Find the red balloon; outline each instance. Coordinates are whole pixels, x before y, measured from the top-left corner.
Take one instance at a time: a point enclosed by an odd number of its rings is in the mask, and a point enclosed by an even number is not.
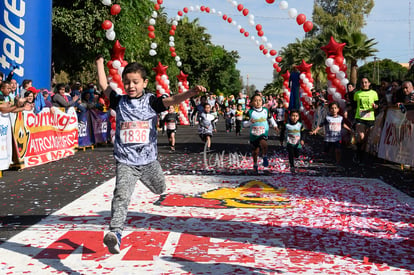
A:
[[[262,52],[264,48],[265,48],[263,44],[259,46],[259,48]]]
[[[275,56],[277,53],[277,51],[273,49],[270,51],[270,55],[273,56]]]
[[[306,20],[306,16],[303,14],[299,14],[298,16],[297,14],[296,20],[298,25],[302,25]]]
[[[240,33],[244,33],[245,31],[244,27],[243,29],[242,27],[240,30]]]
[[[281,72],[282,69],[279,67],[277,68],[276,69],[276,70],[278,73]]]
[[[256,26],[256,30],[258,31],[262,30],[262,25],[258,24]]]
[[[118,70],[113,68],[112,67],[109,71],[109,74],[112,76],[118,74]]]
[[[111,60],[107,62],[107,67],[110,69],[114,67],[112,67],[113,61]]]
[[[249,32],[244,32],[244,36],[247,37],[249,36]]]
[[[243,13],[244,16],[247,16],[249,14],[249,10],[248,9],[244,9],[242,13]]]
[[[159,4],[155,4],[154,7],[155,10],[159,10],[160,9],[160,5]]]
[[[268,50],[267,49],[263,49],[263,53],[265,56],[268,52]]]
[[[283,61],[282,60],[282,58],[283,57],[280,56],[276,57],[276,61],[279,62]]]
[[[190,10],[186,7],[184,7],[183,10],[185,13],[188,13],[188,10]]]
[[[237,7],[238,10],[241,11],[242,11],[244,7],[243,6],[242,4],[239,4]]]
[[[344,60],[344,57],[343,56],[339,56],[339,55],[334,58],[336,59],[334,59],[336,64],[338,65],[342,65]]]
[[[163,0],[157,0],[157,2],[159,5],[163,4]]]
[[[120,5],[119,4],[115,4],[111,6],[111,8],[110,12],[112,15],[116,15],[120,13],[121,9]]]
[[[175,31],[171,29],[169,32],[170,35],[173,36],[175,35]]]
[[[303,24],[303,28],[305,32],[308,32],[312,30],[313,28],[313,23],[311,21],[307,21]]]
[[[223,17],[222,15],[223,20],[227,20],[228,16],[224,14]]]
[[[128,63],[127,61],[123,60],[122,59],[121,66],[121,67],[125,67]]]
[[[232,18],[230,17],[227,19],[228,23],[231,23],[232,22]]]
[[[208,7],[206,7],[205,10],[207,13],[210,13],[210,8]]]
[[[172,30],[176,30],[177,26],[176,25],[172,25],[171,28]]]
[[[121,80],[121,76],[119,74],[116,74],[112,75],[112,78],[114,82],[119,82]]]
[[[261,30],[259,31],[258,32],[258,36],[262,37],[264,34],[265,33]]]
[[[269,4],[272,4],[276,1],[274,0],[267,0],[265,1]]]
[[[177,13],[179,16],[183,16],[183,12],[182,11],[178,11]]]
[[[155,37],[155,33],[153,32],[149,32],[148,35],[149,38],[154,39]]]
[[[279,68],[278,64],[274,63],[273,65],[274,69],[275,69]]]
[[[332,85],[337,88],[339,88],[341,84],[339,79],[335,78],[330,81],[332,81]]]
[[[170,52],[174,52],[175,50],[175,48],[173,47],[171,47],[169,48]]]
[[[107,30],[111,28],[112,26],[112,22],[109,20],[105,20],[102,24],[102,29]]]
[[[175,51],[173,51],[172,53],[171,51],[171,56],[174,57],[178,56],[177,55]]]
[[[155,31],[155,27],[153,25],[149,25],[148,27],[148,31]]]

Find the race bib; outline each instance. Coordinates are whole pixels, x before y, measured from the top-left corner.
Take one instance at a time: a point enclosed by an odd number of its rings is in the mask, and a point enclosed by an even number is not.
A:
[[[339,123],[333,123],[329,124],[329,130],[334,132],[338,132],[341,131],[341,124]]]
[[[175,130],[176,128],[176,124],[173,122],[168,122],[167,125],[167,129],[170,130]]]
[[[363,119],[370,119],[372,114],[372,112],[370,111],[360,111],[360,118]]]
[[[265,127],[263,126],[253,126],[251,132],[253,135],[258,136],[265,134]]]
[[[123,144],[133,144],[138,143],[145,144],[149,143],[149,134],[150,130],[149,123],[148,121],[131,121],[127,122],[121,122],[121,128],[120,132],[121,142]]]
[[[300,138],[299,136],[289,135],[287,137],[287,142],[291,144],[295,144],[294,145],[299,143]]]

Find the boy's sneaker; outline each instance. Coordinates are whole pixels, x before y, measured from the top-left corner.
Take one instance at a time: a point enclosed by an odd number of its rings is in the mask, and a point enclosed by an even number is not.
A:
[[[111,231],[106,234],[103,241],[106,246],[107,246],[110,253],[113,254],[118,254],[120,253],[121,235],[122,237],[121,233],[117,232],[113,232]]]
[[[268,159],[267,156],[265,157],[263,157],[263,165],[264,167],[268,167],[269,165]]]
[[[254,172],[257,173],[258,173],[258,165],[256,164],[254,164],[253,167]]]

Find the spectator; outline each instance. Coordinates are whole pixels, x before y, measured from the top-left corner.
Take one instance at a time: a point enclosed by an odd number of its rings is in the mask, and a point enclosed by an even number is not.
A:
[[[56,92],[52,99],[52,105],[56,107],[65,107],[65,108],[73,106],[78,102],[79,98],[76,94],[70,101],[69,99],[65,92],[66,92],[65,84],[61,83],[56,85]]]
[[[414,103],[414,90],[413,85],[411,81],[407,80],[402,83],[400,92],[398,94],[397,99],[397,103],[404,103],[402,104]]]
[[[24,94],[28,88],[32,86],[32,82],[33,83],[31,79],[24,79],[22,83],[22,85],[20,91],[20,97],[24,97]]]

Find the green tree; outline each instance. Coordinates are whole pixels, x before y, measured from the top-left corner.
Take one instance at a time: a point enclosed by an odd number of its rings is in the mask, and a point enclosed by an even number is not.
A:
[[[365,23],[365,16],[368,16],[374,6],[374,0],[315,0],[313,12],[312,21],[316,26],[315,31],[322,31],[326,27],[335,25],[339,22],[352,22],[355,27],[360,30],[364,27]]]
[[[358,68],[358,83],[362,77],[369,77],[371,83],[378,85],[380,84],[381,79],[385,78],[391,81],[394,80],[404,80],[409,70],[400,64],[389,59],[383,59],[385,60],[380,60],[368,63]]]

